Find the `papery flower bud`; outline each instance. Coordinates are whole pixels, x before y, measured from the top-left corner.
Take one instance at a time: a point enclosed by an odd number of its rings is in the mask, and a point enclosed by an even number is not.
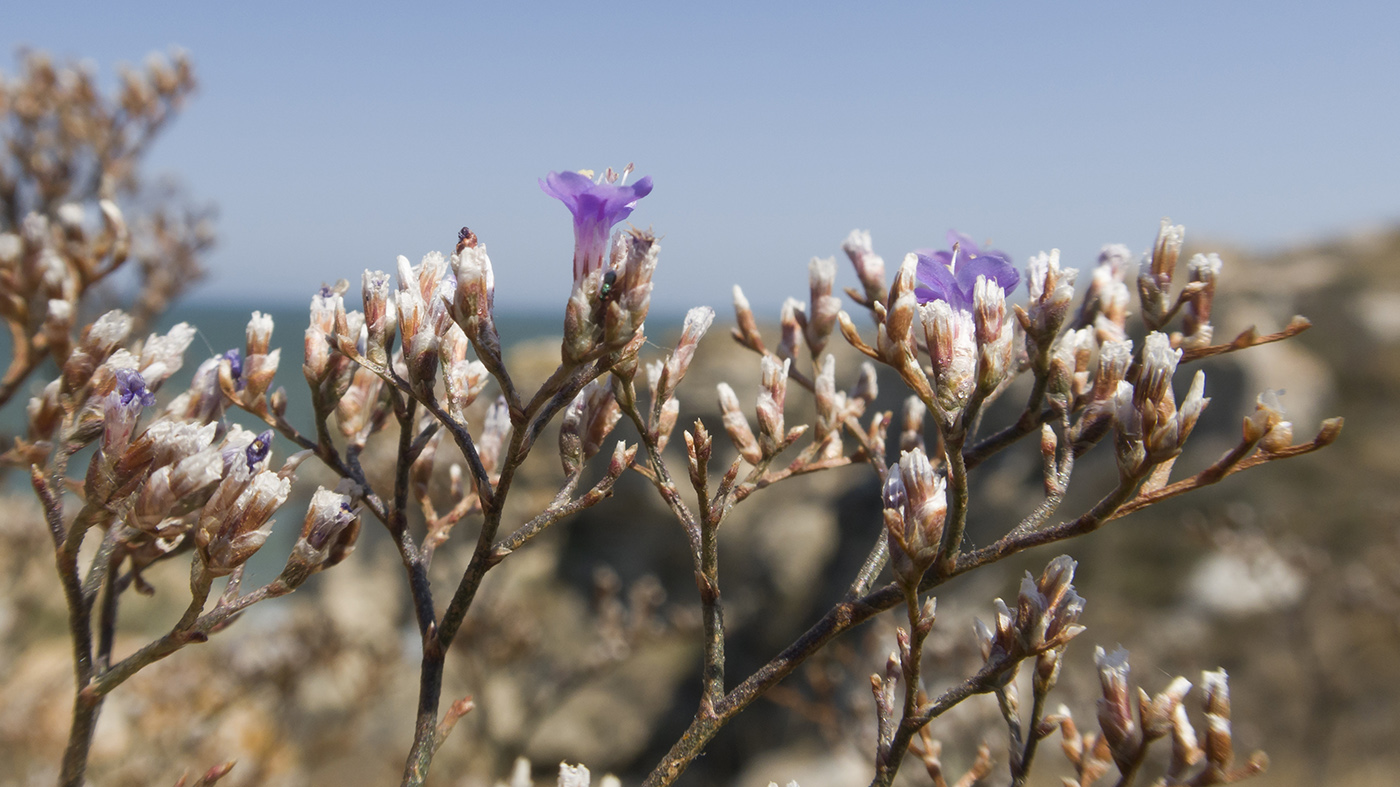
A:
[[[1024,653],[1039,653],[1053,649],[1061,649],[1074,637],[1085,629],[1077,622],[1086,603],[1076,592],[1072,584],[1073,577],[1077,564],[1067,556],[1062,555],[1051,561],[1037,581],[1026,572],[1018,598],[1017,628]]]
[[[1018,671],[1019,661],[1014,661],[1019,658],[1015,617],[1002,599],[998,598],[994,600],[994,626],[989,626],[979,619],[974,619],[974,632],[977,638],[980,652],[985,662],[992,663],[1012,659],[1016,666],[1000,674],[997,687],[1004,688],[1013,682]]]
[[[207,504],[196,534],[196,544],[206,569],[215,576],[227,574],[250,558],[264,543],[272,528],[271,514],[284,503],[290,492],[291,480],[271,471],[263,470],[252,477],[235,501],[227,508],[215,506],[215,497]]]
[[[1205,347],[1209,345],[1213,337],[1213,327],[1210,321],[1215,291],[1222,266],[1222,262],[1218,254],[1195,254],[1188,263],[1189,281],[1197,290],[1188,296],[1183,316],[1183,346],[1189,348]]]
[[[138,492],[128,522],[134,527],[153,533],[164,519],[174,513],[177,505],[187,504],[220,480],[223,474],[223,460],[217,447],[209,447],[181,459],[175,465],[158,465]]]
[[[764,353],[764,346],[749,302],[737,284],[733,288],[733,298],[736,316],[736,326],[733,330],[733,334],[740,343],[759,353]]]
[[[336,413],[338,425],[342,435],[361,446],[368,435],[371,419],[379,399],[383,384],[382,378],[368,368],[361,366],[356,368],[351,383],[346,392],[336,403]]]
[[[599,379],[586,384],[566,410],[561,428],[561,453],[565,453],[563,442],[567,435],[570,440],[577,436],[582,461],[592,458],[600,451],[603,443],[621,416],[621,409],[614,396],[611,384]],[[565,463],[565,473],[571,473],[567,457]]]
[[[481,346],[486,354],[499,357],[500,345],[494,321],[494,273],[485,246],[469,242],[451,259],[457,285],[453,301],[452,315],[467,337],[475,344]]]
[[[835,381],[835,359],[831,354],[822,356],[814,383],[814,399],[816,414],[814,439],[820,443],[827,440],[829,436],[835,435],[835,445],[839,448],[839,438],[845,402],[845,394],[836,392]]]
[[[810,304],[810,313],[806,327],[806,341],[814,356],[821,353],[835,327],[837,316],[841,309],[841,302],[839,298],[832,295],[836,273],[836,263],[834,258],[813,258],[809,264]]]
[[[742,457],[751,464],[757,465],[761,460],[763,455],[758,441],[755,437],[743,412],[738,397],[728,383],[721,382],[717,385],[723,425]]]
[[[1283,412],[1279,396],[1280,392],[1272,390],[1266,390],[1256,398],[1256,409],[1244,420],[1244,439],[1250,443],[1256,443],[1260,441],[1276,427],[1284,423]]]
[[[995,389],[1011,372],[1013,330],[1006,316],[1005,291],[992,280],[979,277],[974,294],[974,317],[979,355],[977,383],[984,395]]]
[[[1078,271],[1072,268],[1060,269],[1060,250],[1054,249],[1047,253],[1042,252],[1030,260],[1027,270],[1027,284],[1030,298],[1027,308],[1028,319],[1024,325],[1028,339],[1028,349],[1040,346],[1057,334],[1065,319],[1070,305],[1074,297],[1074,285]]]
[[[246,351],[249,356],[269,353],[270,341],[274,327],[273,316],[254,310],[246,329]]]
[[[908,254],[898,272],[887,296],[887,311],[880,335],[879,349],[886,361],[897,368],[901,368],[914,358],[914,345],[912,333],[913,322],[918,312],[918,300],[914,291],[918,261],[917,254]]]
[[[870,233],[862,230],[852,230],[841,247],[852,262],[865,293],[866,299],[871,303],[882,301],[886,294],[885,267],[883,259],[874,253]]]
[[[852,390],[850,398],[859,400],[868,404],[874,401],[878,396],[878,377],[875,365],[869,361],[863,361],[856,385]]]
[[[87,384],[92,381],[95,371],[128,339],[133,323],[132,318],[121,311],[113,310],[104,314],[85,329],[77,347],[70,352],[63,369],[64,392],[72,394],[82,391]]]
[[[613,268],[615,278],[606,297],[599,296],[605,305],[603,332],[604,343],[611,350],[618,350],[629,344],[642,326],[649,310],[650,296],[653,287],[652,277],[656,267],[659,251],[659,243],[650,231],[632,229],[619,234],[619,241],[614,251]]]
[[[1170,763],[1167,770],[1168,777],[1183,782],[1187,771],[1204,757],[1204,751],[1200,748],[1195,730],[1191,723],[1184,704],[1179,703],[1172,709],[1171,718],[1172,746]]]
[[[1133,359],[1133,344],[1131,340],[1105,342],[1101,344],[1091,397],[1097,402],[1110,398],[1118,391],[1119,385],[1124,379]]]
[[[1203,672],[1201,683],[1205,696],[1205,718],[1207,723],[1204,747],[1207,762],[1212,766],[1222,771],[1228,768],[1233,760],[1233,746],[1230,717],[1231,719],[1228,679],[1226,672],[1222,669],[1214,672]]]
[[[1140,272],[1138,280],[1138,288],[1143,311],[1143,320],[1151,330],[1162,326],[1170,310],[1170,292],[1175,268],[1184,240],[1184,226],[1172,225],[1168,219],[1163,219],[1154,247],[1149,268]]]
[[[1169,394],[1171,380],[1183,353],[1180,349],[1172,349],[1169,337],[1159,331],[1148,334],[1144,344],[1141,372],[1136,387],[1137,400],[1140,406],[1157,406],[1163,403]]]
[[[319,391],[332,372],[330,355],[332,338],[337,312],[342,311],[343,307],[341,295],[324,286],[312,299],[310,310],[310,321],[304,340],[305,358],[303,368],[304,374],[314,392]]]
[[[977,381],[978,353],[976,327],[971,313],[953,309],[947,301],[935,300],[921,305],[919,309],[931,360],[936,394],[940,405],[949,413],[960,411],[970,400]]]
[[[784,447],[786,440],[783,411],[784,407],[788,372],[791,363],[790,359],[784,360],[780,363],[772,357],[765,355],[761,361],[761,381],[757,407],[757,415],[760,428],[759,440],[763,455],[769,457],[775,455]]]
[[[31,398],[27,406],[28,424],[28,439],[32,442],[50,439],[61,423],[64,413],[58,397],[61,385],[61,380],[53,380],[47,384],[39,396]]]
[[[181,422],[168,419],[159,419],[152,423],[143,434],[143,438],[151,440],[152,467],[157,467],[170,465],[209,448],[212,444],[219,426],[214,423]]]
[[[699,342],[711,326],[715,315],[714,310],[708,307],[697,307],[690,310],[685,318],[681,337],[674,352],[667,357],[663,370],[657,381],[654,395],[664,402],[670,398],[683,378],[692,361]]]
[[[1135,402],[1136,397],[1133,385],[1125,381],[1120,381],[1117,390],[1110,402],[1118,428],[1115,439],[1115,454],[1121,477],[1127,478],[1136,475],[1146,457],[1146,450],[1143,440],[1144,430],[1141,412]]]
[[[916,396],[911,395],[905,399],[902,414],[902,427],[899,444],[901,452],[908,452],[918,450],[922,452],[925,448],[923,433],[924,421],[927,411],[926,405]]]
[[[781,337],[780,342],[775,352],[780,359],[796,359],[801,351],[800,347],[803,341],[803,327],[806,322],[805,309],[804,305],[790,297],[785,299],[780,312],[780,327]]]
[[[608,476],[615,478],[619,477],[632,463],[639,448],[635,444],[630,446],[624,441],[619,440],[615,445],[615,449],[609,461]]]
[[[399,288],[394,295],[402,343],[402,350],[410,382],[418,395],[426,398],[431,394],[438,367],[438,334],[435,330],[434,317],[429,305],[424,299],[418,286],[418,278],[406,257],[400,255],[398,259],[399,273]]]
[[[1127,336],[1126,325],[1129,305],[1131,298],[1130,291],[1124,282],[1113,280],[1106,285],[1101,297],[1100,305],[1103,309],[1095,318],[1093,326],[1101,342],[1126,340]]]
[[[481,434],[476,445],[479,457],[488,474],[498,473],[502,449],[506,444],[511,432],[509,406],[504,396],[500,396],[486,414]]]
[[[653,435],[657,451],[661,451],[665,449],[679,416],[680,404],[679,400],[673,397],[665,402],[661,407]]]
[[[266,354],[250,355],[243,364],[243,378],[244,386],[243,399],[245,403],[251,403],[260,399],[270,386],[274,378],[280,362],[280,347]]]
[[[885,523],[891,558],[891,566],[900,582],[915,588],[926,570],[936,561],[940,548],[947,507],[944,478],[936,474],[923,450],[903,452],[899,464],[888,471],[883,494]]]
[[[43,327],[43,332],[50,355],[60,364],[65,361],[71,349],[74,318],[74,306],[70,301],[59,299],[49,299],[47,303]]]
[[[309,575],[338,564],[352,553],[360,528],[359,509],[355,506],[351,495],[318,487],[311,500],[300,536],[293,549],[282,575],[287,584],[296,587]]]
[[[397,324],[395,307],[389,296],[391,279],[387,273],[365,269],[362,278],[362,295],[367,333],[366,356],[372,362],[382,367],[387,366],[389,354],[395,335]]]
[[[106,456],[114,458],[125,450],[143,408],[155,404],[155,396],[146,390],[145,382],[139,372],[131,369],[117,369],[115,373],[116,382],[115,389],[103,398],[103,433],[102,450]]]
[[[1098,720],[1115,762],[1121,771],[1126,772],[1137,752],[1141,739],[1131,706],[1131,696],[1127,681],[1129,672],[1128,652],[1122,648],[1115,649],[1112,653],[1106,653],[1102,647],[1095,647],[1095,661],[1099,672],[1102,696],[1098,701]]]
[[[1139,689],[1138,709],[1139,721],[1145,740],[1150,741],[1158,739],[1171,733],[1173,724],[1172,717],[1193,685],[1185,677],[1177,676],[1165,690],[1150,698],[1143,690]]]
[[[450,412],[460,421],[466,421],[466,409],[474,402],[490,381],[490,376],[487,367],[479,361],[462,359],[453,362],[445,368],[443,378]]]

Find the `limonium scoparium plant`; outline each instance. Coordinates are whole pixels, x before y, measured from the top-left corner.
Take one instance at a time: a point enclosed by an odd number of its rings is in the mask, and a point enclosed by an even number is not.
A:
[[[1070,317],[1074,275],[1053,253],[1030,260],[1028,306],[1005,303],[1022,278],[1008,256],[951,233],[951,251],[909,254],[891,285],[866,233],[852,233],[845,246],[863,289],[847,291],[877,325],[870,345],[833,293],[834,259],[808,264],[809,303],[784,303],[780,342],[764,337],[743,293],[735,288],[736,340],[755,356],[753,412],[728,383],[718,383],[721,418],[696,417],[666,452],[681,406],[675,395],[713,319],[710,307],[692,308],[679,338],[665,347],[644,334],[659,243],[647,230],[612,231],[653,188],[649,177],[627,186],[622,174],[549,173],[539,184],[573,213],[576,249],[559,366],[536,390],[512,373],[494,331],[494,280],[484,244],[463,228],[454,254],[397,261],[397,293],[387,272],[365,271],[362,312],[346,309],[344,281],[313,296],[302,371],[312,390],[314,432],[297,429],[284,392],[271,386],[281,356],[271,346],[272,318],[254,312],[245,349],[205,360],[190,387],[159,409],[151,401],[190,345],[191,325],[140,341],[119,311],[77,326],[82,287],[124,262],[126,225],[114,202],[101,203],[106,228],[96,236],[58,215],[32,213],[21,228],[0,223],[0,281],[16,292],[1,314],[21,350],[3,379],[22,381],[48,356],[62,371],[30,399],[27,432],[0,459],[27,468],[52,538],[74,646],[77,695],[59,783],[82,785],[103,700],[138,671],[212,637],[248,631],[235,621],[250,605],[291,592],[351,554],[364,516],[384,525],[401,560],[417,631],[419,694],[402,784],[422,786],[440,749],[491,745],[488,729],[468,723],[480,741],[452,731],[476,704],[503,702],[482,687],[495,676],[468,674],[470,694],[443,703],[449,651],[492,647],[466,615],[500,600],[498,568],[552,527],[607,500],[621,476],[634,472],[652,486],[683,535],[701,619],[691,645],[701,660],[693,719],[643,784],[673,784],[730,721],[832,641],[878,614],[901,607],[908,618],[880,675],[863,666],[845,677],[875,699],[874,741],[861,737],[877,787],[888,787],[910,753],[933,775],[944,771],[928,724],[967,699],[994,694],[1007,726],[1005,783],[1025,784],[1041,740],[1059,733],[1077,784],[1088,785],[1115,767],[1125,785],[1153,763],[1163,784],[1220,784],[1259,772],[1263,760],[1234,763],[1225,673],[1204,676],[1202,733],[1183,708],[1190,684],[1181,678],[1155,696],[1129,689],[1126,654],[1100,655],[1099,731],[1079,732],[1065,707],[1049,711],[1065,650],[1082,631],[1073,560],[1062,556],[1022,582],[1014,605],[995,600],[989,625],[951,634],[976,642],[981,660],[937,689],[921,677],[925,640],[936,625],[934,595],[953,578],[1031,549],[1085,535],[1117,518],[1263,463],[1312,451],[1336,439],[1341,422],[1329,421],[1315,439],[1294,445],[1291,426],[1268,400],[1245,418],[1237,444],[1216,463],[1173,482],[1176,461],[1206,400],[1199,371],[1179,407],[1172,383],[1178,366],[1293,336],[1308,326],[1300,318],[1283,331],[1209,345],[1217,259],[1189,266],[1191,282],[1172,281],[1182,230],[1164,224],[1150,261],[1144,325],[1128,325],[1126,267],[1106,251],[1076,319]],[[865,554],[828,609],[801,623],[807,630],[748,675],[727,672],[725,604],[746,594],[721,583],[719,532],[733,510],[766,489],[818,471],[862,474],[884,490],[850,526],[864,529]],[[984,547],[964,542],[972,486],[989,457],[1024,445],[1040,459],[1045,490],[1028,491],[1024,519],[988,523]],[[135,649],[117,637],[124,592],[151,563],[190,560],[189,607],[167,633]],[[255,590],[243,587],[245,562],[263,546],[302,463],[314,459],[337,477],[336,489],[318,488],[283,573]],[[1117,457],[1117,472],[1095,480],[1109,492],[1086,511],[1058,515],[1077,458],[1102,443]],[[506,504],[527,457],[556,433],[559,456],[536,507]],[[1028,390],[1024,405],[1000,428],[983,430],[980,406],[1014,390]],[[878,398],[881,365],[909,387],[900,424]],[[837,323],[861,363],[825,349]],[[813,424],[794,424],[796,394],[811,395]],[[269,427],[257,436],[225,417],[234,408]],[[984,750],[960,784],[986,777],[994,765]],[[73,471],[79,450],[101,439],[87,473]],[[298,449],[277,466],[273,437]],[[1182,334],[1165,332],[1181,308],[1189,319]],[[364,465],[382,455],[394,472],[368,472]],[[202,785],[228,774],[231,763],[208,771]],[[570,768],[570,784],[588,784],[587,770]],[[633,430],[614,441],[614,429],[625,417]],[[451,563],[432,566],[434,553],[449,550]]]

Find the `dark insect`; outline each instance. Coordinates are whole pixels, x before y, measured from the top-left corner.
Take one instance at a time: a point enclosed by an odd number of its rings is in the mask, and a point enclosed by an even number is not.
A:
[[[458,234],[458,241],[455,249],[455,253],[460,254],[464,249],[477,247],[478,241],[478,237],[467,227],[462,227]]]
[[[603,302],[607,302],[616,298],[619,294],[615,286],[618,273],[614,270],[607,270],[603,276],[599,294],[600,298]]]

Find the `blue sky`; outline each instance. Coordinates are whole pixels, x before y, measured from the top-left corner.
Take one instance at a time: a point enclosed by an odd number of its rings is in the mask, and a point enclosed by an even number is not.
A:
[[[788,294],[804,297],[807,260],[836,254],[851,228],[870,229],[878,251],[893,265],[911,248],[939,245],[950,227],[990,241],[1020,262],[1041,249],[1062,248],[1068,265],[1088,266],[1104,242],[1148,248],[1162,216],[1187,225],[1188,237],[1269,248],[1400,219],[1396,130],[1400,125],[1400,7],[1389,4],[1252,2],[1120,3],[801,4],[790,5],[549,3],[488,4],[22,3],[8,8],[0,44],[92,59],[104,72],[176,44],[192,52],[202,90],[148,159],[151,171],[178,173],[192,194],[220,205],[220,245],[212,258],[213,276],[196,297],[301,301],[323,281],[357,277],[365,267],[392,270],[395,255],[450,249],[459,226],[477,230],[497,267],[497,303],[506,308],[557,308],[569,290],[573,233],[566,209],[539,191],[536,180],[550,170],[636,166],[656,183],[631,220],[664,236],[655,298],[667,310],[705,303],[729,314],[730,285],[740,282],[756,305],[770,310]],[[855,283],[842,258],[843,284]]]

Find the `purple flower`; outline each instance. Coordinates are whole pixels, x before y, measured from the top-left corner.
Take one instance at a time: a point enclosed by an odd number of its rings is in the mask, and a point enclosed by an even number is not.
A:
[[[130,407],[133,402],[138,402],[140,406],[150,406],[156,404],[156,397],[146,389],[145,380],[138,371],[127,369],[119,369],[114,372],[117,382],[116,390],[121,405]]]
[[[269,429],[258,435],[246,448],[245,456],[249,470],[254,470],[259,463],[268,456],[271,450],[274,433]]]
[[[637,201],[652,191],[651,177],[643,177],[631,186],[621,185],[621,180],[614,182],[596,182],[582,174],[574,172],[552,172],[540,181],[541,190],[565,204],[573,214],[576,245],[574,260],[574,281],[580,281],[591,272],[602,268],[608,249],[612,227],[630,215]]]
[[[221,356],[230,362],[230,366],[231,376],[235,382],[236,389],[242,391],[245,386],[245,381],[243,375],[243,370],[244,366],[241,357],[240,351],[235,348],[228,351]]]
[[[946,239],[953,250],[918,250],[917,259],[915,296],[920,304],[942,299],[956,310],[971,312],[974,301],[974,291],[978,277],[982,276],[1002,287],[1008,295],[1019,283],[1019,274],[1004,252],[993,250],[982,250],[968,236],[950,230]]]

